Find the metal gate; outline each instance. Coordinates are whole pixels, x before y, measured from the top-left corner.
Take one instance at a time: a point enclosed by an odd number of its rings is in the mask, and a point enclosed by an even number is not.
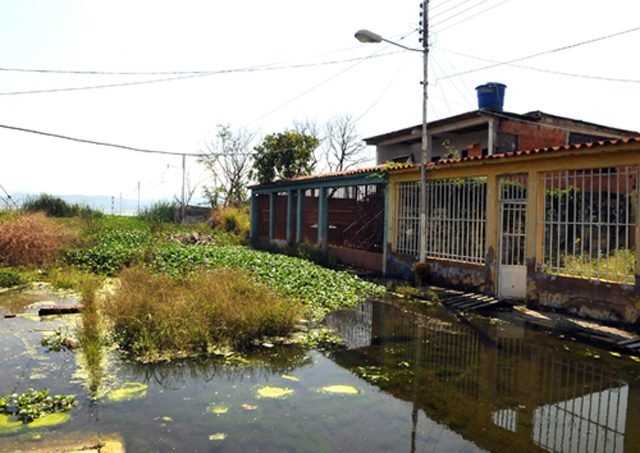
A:
[[[500,176],[499,210],[499,226],[500,224],[498,275],[498,296],[508,298],[524,298],[526,293],[526,278],[527,274],[525,258],[526,242],[526,215],[528,198],[527,193],[527,174],[523,175]]]

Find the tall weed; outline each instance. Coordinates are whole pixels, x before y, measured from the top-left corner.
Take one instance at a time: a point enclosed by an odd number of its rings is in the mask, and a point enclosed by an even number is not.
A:
[[[188,278],[175,278],[165,274],[153,274],[142,267],[126,268],[121,272],[117,291],[106,298],[103,312],[111,321],[121,344],[136,355],[149,356],[180,352],[186,353],[205,352],[211,347],[222,344],[238,347],[246,347],[252,340],[265,336],[284,335],[291,331],[301,315],[301,304],[293,299],[280,296],[254,280],[242,271],[229,269],[203,270]]]
[[[224,232],[233,233],[239,236],[248,238],[250,231],[250,217],[248,207],[237,208],[233,207],[226,207],[212,212],[211,223],[212,228],[218,231]]]
[[[72,242],[76,235],[74,231],[65,227],[52,219],[48,219],[42,211],[32,214],[22,215],[12,220],[8,220],[0,224],[0,262],[11,266],[28,265],[39,265],[51,263],[54,259],[58,257],[61,251],[67,244]]]

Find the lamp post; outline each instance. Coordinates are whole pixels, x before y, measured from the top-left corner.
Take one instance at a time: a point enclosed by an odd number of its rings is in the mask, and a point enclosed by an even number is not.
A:
[[[424,264],[426,256],[426,206],[427,202],[426,189],[426,168],[430,159],[429,152],[427,121],[428,87],[428,7],[429,1],[426,0],[421,3],[422,12],[421,10],[422,19],[420,23],[422,27],[421,31],[421,35],[422,48],[411,48],[395,42],[386,39],[375,33],[368,30],[360,30],[354,34],[356,38],[363,43],[376,43],[385,42],[407,50],[421,52],[423,55],[423,78],[422,82],[423,92],[422,115],[422,131],[421,148],[422,154],[421,175],[420,198],[420,249],[419,262]]]

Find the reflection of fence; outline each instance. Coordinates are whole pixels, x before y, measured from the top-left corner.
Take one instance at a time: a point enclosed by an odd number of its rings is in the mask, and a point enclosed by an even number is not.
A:
[[[426,252],[429,257],[458,260],[475,263],[484,263],[486,217],[486,199],[487,177],[454,179],[427,181],[427,237]],[[419,210],[420,184],[416,182],[404,182],[396,185],[396,209],[394,221],[396,236],[395,252],[415,255],[419,255]]]
[[[379,370],[377,381],[386,392],[416,404],[433,420],[469,420],[454,430],[473,436],[492,429],[513,444],[514,451],[537,451],[542,448],[552,452],[623,452],[627,424],[632,424],[627,415],[630,395],[629,386],[617,378],[615,374],[588,361],[579,361],[539,345],[524,337],[495,330],[485,332],[460,324],[401,310],[389,304],[367,303],[361,308],[342,317],[337,313],[327,318],[327,323],[350,347],[348,358],[357,353],[370,359],[368,365]]]
[[[620,167],[547,173],[540,176],[540,184],[543,189],[544,216],[539,220],[542,226],[542,269],[547,272],[596,279],[633,283],[635,271],[635,240],[637,195],[636,191],[637,167]]]
[[[540,401],[558,401],[554,403],[538,405],[534,413],[533,441],[550,452],[623,452],[629,386],[609,377],[589,364],[573,363],[550,356],[539,356],[538,361],[539,372],[544,375],[558,373],[558,384],[542,381],[535,393]]]

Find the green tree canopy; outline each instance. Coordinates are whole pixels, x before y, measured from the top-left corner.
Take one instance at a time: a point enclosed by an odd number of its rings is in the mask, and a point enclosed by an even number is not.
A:
[[[319,144],[319,139],[291,130],[285,132],[268,135],[264,138],[261,144],[254,148],[255,152],[253,165],[252,176],[260,184],[270,183],[278,179],[287,179],[310,174],[313,170],[313,153]]]

